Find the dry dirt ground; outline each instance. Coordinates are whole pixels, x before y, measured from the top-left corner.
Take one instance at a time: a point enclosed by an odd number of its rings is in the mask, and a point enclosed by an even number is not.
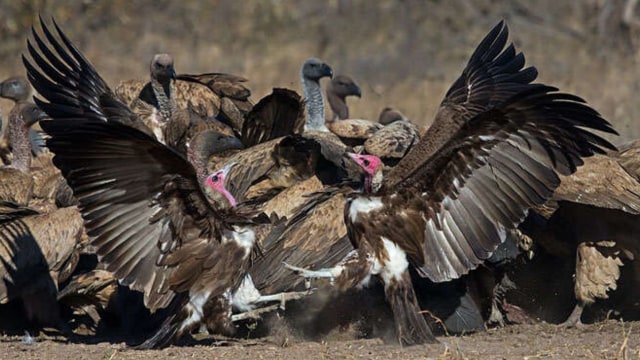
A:
[[[147,351],[128,350],[122,343],[113,344],[104,342],[95,344],[69,343],[61,339],[35,339],[35,343],[27,344],[22,337],[0,337],[0,359],[170,359],[202,358],[213,359],[404,359],[615,359],[640,359],[640,322],[622,322],[610,320],[576,329],[567,329],[548,324],[516,325],[461,337],[440,337],[438,344],[404,348],[385,344],[380,340],[341,340],[337,338],[321,342],[299,342],[275,337],[257,340],[236,340],[228,341],[203,338],[188,346],[174,346],[163,350]]]

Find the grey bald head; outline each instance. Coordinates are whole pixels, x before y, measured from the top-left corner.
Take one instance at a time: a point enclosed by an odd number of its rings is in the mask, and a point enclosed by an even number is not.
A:
[[[28,100],[31,94],[32,90],[31,86],[27,80],[24,76],[15,76],[7,79],[0,83],[0,97],[11,99],[17,102],[22,101]]]
[[[153,57],[150,70],[152,79],[155,79],[162,83],[168,82],[171,80],[176,79],[176,73],[174,67],[174,61],[170,54],[162,53],[164,54],[157,54]]]
[[[333,71],[331,67],[317,58],[309,58],[304,62],[302,66],[301,71],[303,77],[310,80],[317,81],[324,77],[333,77]]]
[[[398,110],[389,107],[385,107],[382,111],[379,116],[378,121],[380,124],[387,125],[397,121],[410,121],[407,117]]]
[[[357,96],[359,99],[361,96],[361,89],[357,84],[351,77],[344,75],[336,75],[332,80],[327,87],[327,91],[332,93],[343,99],[348,96]]]

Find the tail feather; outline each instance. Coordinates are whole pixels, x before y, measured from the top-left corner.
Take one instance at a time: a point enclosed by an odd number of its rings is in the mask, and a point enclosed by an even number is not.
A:
[[[405,271],[400,280],[392,279],[385,287],[385,293],[387,300],[390,304],[393,312],[396,330],[396,335],[400,343],[407,346],[437,342],[432,332],[422,314],[416,299],[416,295],[414,291],[408,271]]]

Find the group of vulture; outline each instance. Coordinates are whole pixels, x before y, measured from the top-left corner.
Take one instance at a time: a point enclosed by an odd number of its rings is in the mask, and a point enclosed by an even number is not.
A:
[[[27,76],[12,77],[0,83],[0,96],[16,102],[3,126],[0,177],[0,332],[51,328],[73,339],[83,338],[79,328],[94,334],[117,334],[137,349],[166,347],[199,332],[229,336],[242,334],[250,322],[266,329],[279,321],[304,334],[326,334],[332,326],[340,331],[356,326],[362,336],[384,336],[403,345],[433,343],[437,334],[467,333],[514,322],[542,320],[580,326],[588,305],[602,303],[606,316],[631,319],[640,315],[639,297],[632,293],[640,282],[640,182],[640,146],[635,142],[617,148],[600,135],[616,134],[612,126],[580,98],[536,81],[538,73],[508,41],[508,27],[500,21],[478,45],[461,74],[447,92],[431,125],[423,131],[399,111],[385,107],[377,121],[352,118],[345,98],[363,94],[350,76],[334,74],[330,66],[315,57],[305,61],[300,70],[302,93],[281,87],[254,103],[244,77],[221,73],[177,74],[170,54],[156,54],[150,63],[150,81],[125,80],[112,89],[55,22],[50,25],[41,19],[39,29],[33,28],[22,58]],[[323,90],[322,78],[331,78]],[[594,310],[589,319],[601,319]]]

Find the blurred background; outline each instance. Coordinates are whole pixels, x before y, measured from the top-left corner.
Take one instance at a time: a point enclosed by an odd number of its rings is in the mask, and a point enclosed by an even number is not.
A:
[[[498,21],[505,18],[510,28],[511,39],[526,56],[527,64],[538,67],[540,81],[583,97],[615,125],[622,136],[616,143],[640,137],[640,103],[637,99],[640,75],[637,65],[640,47],[640,9],[635,9],[637,0],[541,0],[533,2],[524,0],[402,0],[332,0],[324,1],[282,0],[238,1],[234,0],[184,1],[160,0],[86,0],[82,1],[0,0],[0,79],[24,73],[21,58],[31,26],[41,13],[47,21],[52,15],[113,88],[121,79],[148,79],[148,63],[154,53],[168,52],[173,55],[178,73],[229,72],[248,78],[254,101],[269,93],[272,87],[288,87],[300,92],[299,67],[307,57],[316,56],[331,64],[335,73],[351,75],[363,90],[363,98],[350,100],[351,117],[376,119],[384,106],[395,106],[420,125],[429,125],[448,87],[459,75],[476,45]],[[9,102],[0,102],[4,117],[10,108]]]

